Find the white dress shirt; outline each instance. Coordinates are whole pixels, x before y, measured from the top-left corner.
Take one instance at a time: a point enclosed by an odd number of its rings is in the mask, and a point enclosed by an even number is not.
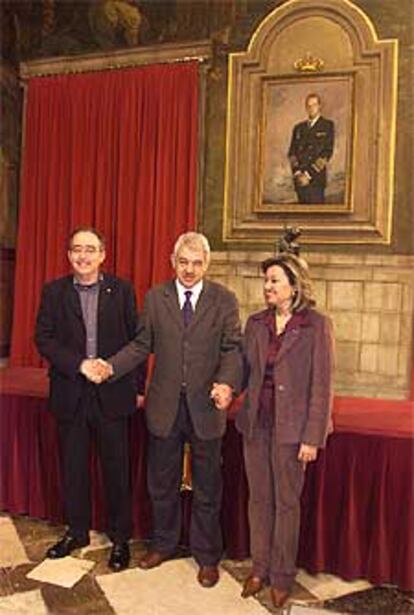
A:
[[[177,278],[175,281],[180,309],[182,309],[186,299],[185,292],[190,290],[192,293],[190,299],[192,306],[194,312],[201,292],[203,288],[203,280],[201,280],[192,287],[191,288],[187,288],[180,283]]]
[[[312,128],[314,126],[321,116],[319,114],[318,116],[312,119],[308,120],[308,126]]]

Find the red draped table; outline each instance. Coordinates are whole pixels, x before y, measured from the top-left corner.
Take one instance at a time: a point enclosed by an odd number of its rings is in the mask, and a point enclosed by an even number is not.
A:
[[[414,589],[414,484],[413,479],[414,443],[413,402],[389,402],[336,398],[334,415],[335,432],[329,437],[326,449],[308,469],[302,501],[302,521],[298,564],[310,572],[330,572],[347,579],[366,578],[375,584],[392,583],[403,589]],[[61,522],[63,518],[60,494],[60,473],[54,418],[46,410],[47,383],[44,370],[24,368],[0,370],[1,401],[0,416],[0,510]],[[227,556],[236,559],[248,557],[249,551],[247,508],[248,489],[244,469],[241,439],[230,416],[223,446],[223,491],[222,524]],[[130,418],[130,458],[133,504],[134,537],[147,538],[151,531],[151,511],[146,486],[146,431],[142,411]],[[100,473],[96,455],[91,454],[93,524],[96,529],[105,528],[105,516]],[[188,532],[189,497],[184,500],[184,539]]]

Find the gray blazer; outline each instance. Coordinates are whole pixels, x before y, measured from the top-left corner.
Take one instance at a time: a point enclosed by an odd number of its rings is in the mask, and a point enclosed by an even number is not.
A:
[[[333,395],[333,341],[331,321],[328,317],[313,309],[307,309],[304,313],[301,325],[287,331],[281,347],[276,357],[274,368],[275,398],[275,437],[281,443],[304,443],[323,448],[328,433],[331,428],[331,418]],[[269,336],[265,321],[267,309],[249,317],[246,326],[244,341],[244,354],[247,373],[247,390],[243,404],[236,418],[236,425],[246,438],[252,436],[256,420],[260,393],[265,371],[269,341]]]
[[[241,331],[237,301],[234,294],[219,284],[204,280],[203,286],[192,321],[188,327],[184,326],[174,281],[153,288],[146,294],[143,311],[135,339],[109,359],[114,369],[114,378],[120,377],[145,360],[150,353],[155,354],[155,366],[146,399],[146,418],[149,431],[162,438],[168,436],[177,415],[180,393],[185,388],[189,410],[197,437],[210,439],[223,436],[226,425],[226,412],[216,409],[209,396],[213,382],[221,382],[230,385],[236,393],[240,390],[242,374]]]

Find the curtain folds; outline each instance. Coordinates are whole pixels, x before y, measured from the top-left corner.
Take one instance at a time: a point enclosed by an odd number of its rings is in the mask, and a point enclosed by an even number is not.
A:
[[[42,283],[68,272],[66,239],[71,229],[79,225],[94,225],[107,237],[106,269],[133,281],[140,304],[146,289],[170,276],[169,257],[176,235],[195,227],[198,135],[198,66],[197,61],[74,75],[63,75],[31,79],[28,86],[16,266],[16,278],[11,355],[11,365],[36,366],[40,361],[33,344],[33,329]]]

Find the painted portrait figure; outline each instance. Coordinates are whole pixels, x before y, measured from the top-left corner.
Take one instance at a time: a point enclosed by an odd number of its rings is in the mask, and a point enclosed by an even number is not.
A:
[[[293,129],[288,155],[291,168],[294,187],[299,203],[312,204],[325,203],[325,190],[327,182],[327,169],[328,163],[332,156],[334,147],[334,122],[322,116],[321,111],[322,102],[318,93],[311,93],[306,96],[305,104],[307,119],[295,125]]]
[[[270,82],[266,89],[264,101],[264,117],[262,127],[262,148],[261,153],[262,183],[261,202],[263,206],[307,205],[342,205],[346,204],[347,185],[350,180],[350,160],[352,145],[352,114],[353,101],[351,80],[345,77],[300,79]]]

